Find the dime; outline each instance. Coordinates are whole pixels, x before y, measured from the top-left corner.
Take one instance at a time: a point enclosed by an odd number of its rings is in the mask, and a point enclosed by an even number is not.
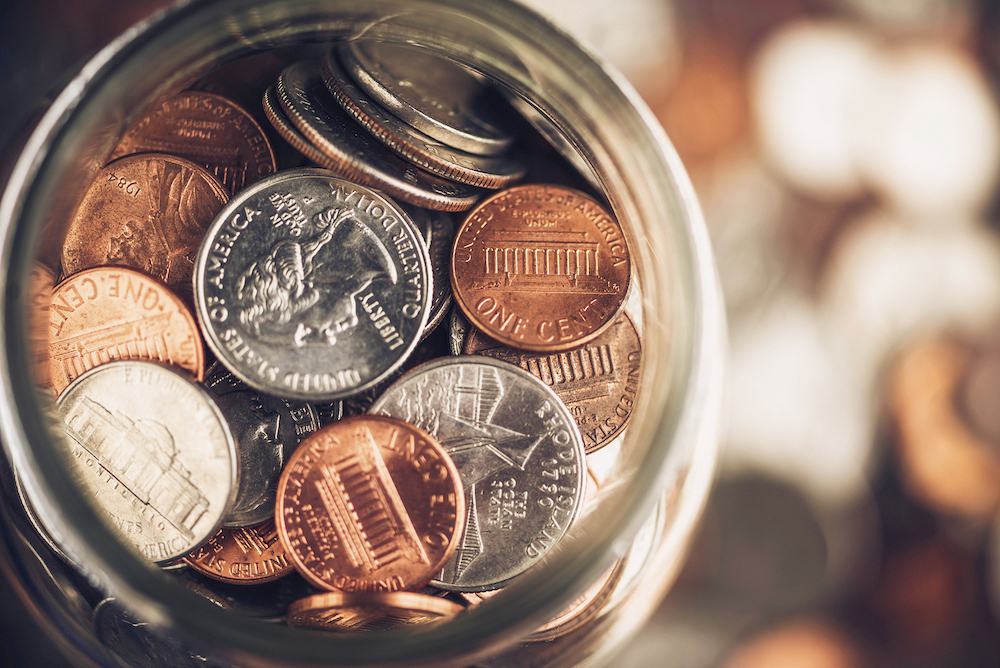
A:
[[[316,587],[347,592],[387,592],[418,588],[430,580],[450,558],[459,539],[465,504],[457,469],[440,445],[420,429],[391,418],[361,415],[330,424],[309,437],[293,455],[280,479],[276,512],[279,534],[297,569]]]
[[[371,408],[371,414],[391,416],[422,428],[439,441],[457,465],[465,489],[466,507],[463,536],[457,551],[432,584],[453,591],[482,591],[501,587],[537,562],[563,535],[579,513],[584,495],[586,470],[584,447],[572,416],[548,386],[530,374],[505,362],[478,356],[436,359],[411,371],[387,389]]]
[[[64,423],[69,449],[67,458],[85,492],[106,515],[123,540],[136,546],[150,560],[163,563],[185,555],[216,532],[229,507],[235,488],[238,469],[236,447],[222,414],[204,389],[168,367],[145,361],[116,361],[94,368],[70,384],[57,400],[58,411]]]
[[[58,394],[73,380],[89,369],[109,361],[123,359],[149,360],[169,364],[185,370],[197,381],[204,375],[204,352],[197,324],[184,303],[161,283],[139,272],[123,267],[99,267],[77,273],[61,282],[54,290],[49,310],[50,333],[49,342],[50,376],[53,389]]]
[[[501,343],[538,352],[554,352],[571,349],[595,338],[611,325],[624,307],[630,281],[631,266],[629,250],[618,223],[596,202],[582,192],[555,185],[526,185],[505,190],[484,201],[469,214],[456,235],[451,267],[452,286],[455,299],[472,324]]]
[[[406,626],[423,625],[446,620],[464,609],[462,605],[444,598],[411,592],[370,593],[358,594],[332,592],[313,595],[292,604],[287,613],[289,624],[296,627],[336,631],[356,631],[361,632],[385,630]]]
[[[452,244],[454,237],[454,221],[448,212],[433,211],[416,207],[403,207],[410,215],[417,227],[425,230],[426,243],[429,253],[432,278],[432,286],[430,316],[423,333],[425,337],[442,322],[452,303],[452,294],[449,275],[449,268]]]
[[[287,127],[272,105],[267,115],[275,127],[288,141],[302,151],[302,142],[296,137],[299,133],[314,150],[303,151],[307,156],[352,181],[377,188],[414,205],[443,210],[458,211],[469,209],[483,193],[481,189],[442,178],[420,168],[395,154],[355,122],[325,88],[317,64],[302,62],[287,68],[277,82],[274,95],[284,116],[299,131],[294,134],[287,132]]]
[[[275,523],[272,519],[258,525],[245,527],[222,528],[206,543],[184,557],[185,561],[198,572],[217,580],[234,584],[259,584],[273,581],[291,573],[294,569],[278,536]]]
[[[484,355],[506,361],[527,371],[551,387],[570,410],[582,435],[587,454],[597,451],[620,434],[629,421],[638,385],[641,357],[640,339],[631,318],[624,312],[602,335],[583,346],[565,352],[545,354],[527,352],[497,343],[473,328],[465,339],[464,353]]]
[[[344,72],[335,47],[328,51],[322,63],[322,75],[328,89],[348,113],[367,130],[384,144],[407,160],[428,171],[449,179],[475,186],[494,189],[509,185],[523,176],[528,167],[524,159],[506,154],[496,155],[479,155],[454,148],[431,137],[417,129],[369,98]]]
[[[339,51],[344,65],[361,87],[399,118],[432,137],[450,146],[475,154],[495,155],[506,150],[513,140],[512,134],[482,100],[489,90],[464,68],[442,57],[414,48],[389,43],[353,41],[343,45]]]
[[[117,158],[128,154],[150,152],[165,153],[185,158],[206,168],[226,189],[230,195],[246,186],[276,171],[275,157],[269,143],[260,126],[245,110],[226,98],[206,92],[182,91],[160,101],[152,110],[129,129],[114,150],[111,157]]]
[[[398,367],[418,343],[430,310],[430,270],[427,252],[417,230],[402,210],[380,193],[343,180],[323,169],[286,170],[242,190],[219,215],[209,230],[198,254],[195,282],[197,312],[211,350],[239,378],[259,391],[277,396],[317,402],[342,398],[372,387]]]
[[[86,193],[68,230],[62,252],[62,269],[67,276],[87,268],[108,265],[132,267],[156,277],[182,298],[189,300],[195,254],[209,224],[229,198],[224,188],[203,168],[185,159],[163,154],[141,154],[122,157],[106,165],[98,174]]]
[[[449,346],[451,354],[456,356],[463,354],[464,347],[464,343],[471,326],[468,320],[457,306],[452,306],[449,320]]]
[[[227,421],[236,441],[240,459],[240,474],[236,500],[224,523],[227,527],[259,524],[273,518],[276,488],[281,471],[288,458],[301,441],[319,427],[319,417],[315,408],[306,402],[285,400],[258,392],[237,378],[222,365],[216,361],[206,372],[204,385],[208,388]]]

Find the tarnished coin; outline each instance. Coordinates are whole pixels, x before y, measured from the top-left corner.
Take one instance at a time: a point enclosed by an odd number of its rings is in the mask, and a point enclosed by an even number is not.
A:
[[[465,341],[471,326],[468,320],[464,315],[458,306],[453,305],[449,317],[449,347],[452,355],[459,355],[463,354]]]
[[[577,347],[595,338],[612,324],[624,307],[631,277],[631,262],[628,247],[619,225],[598,203],[582,192],[560,186],[526,185],[505,190],[484,201],[471,212],[457,232],[451,266],[452,287],[455,299],[472,324],[497,341],[519,348],[541,352],[555,352]]]
[[[464,344],[464,353],[484,355],[509,362],[527,371],[551,387],[570,410],[583,437],[585,449],[588,454],[599,450],[622,432],[629,420],[638,385],[641,357],[640,339],[634,325],[624,311],[610,328],[589,343],[565,352],[546,354],[523,351],[493,341],[475,329],[470,330]]]
[[[419,234],[404,212],[383,194],[343,180],[322,169],[286,170],[241,191],[213,222],[198,254],[195,285],[197,311],[209,346],[225,366],[251,387],[276,396],[317,402],[347,397],[374,385],[397,368],[416,346],[428,318],[430,271],[428,255]]]
[[[276,490],[281,471],[288,458],[301,441],[320,427],[319,417],[315,408],[306,402],[285,400],[262,393],[246,385],[216,361],[206,372],[204,382],[227,420],[236,442],[240,460],[240,474],[236,500],[224,523],[226,527],[256,525],[273,518]]]
[[[196,571],[213,579],[233,584],[259,584],[274,581],[294,571],[278,535],[275,523],[272,519],[255,526],[222,528],[204,544],[183,558]]]
[[[50,333],[49,340],[50,375],[53,389],[58,394],[73,380],[89,369],[109,361],[123,359],[149,360],[169,364],[184,370],[196,381],[204,376],[204,351],[197,324],[188,309],[179,298],[159,282],[139,272],[123,267],[99,267],[77,273],[63,281],[55,288],[49,310]]]
[[[276,512],[279,534],[295,566],[314,586],[348,592],[388,592],[419,588],[437,573],[453,553],[458,542],[464,514],[462,487],[456,467],[440,445],[420,429],[394,419],[375,416],[359,416],[332,423],[310,436],[293,455],[280,479]]]
[[[215,533],[229,508],[235,490],[238,467],[236,447],[223,416],[206,391],[171,368],[145,361],[118,361],[102,365],[77,378],[59,397],[56,404],[64,425],[70,451],[66,456],[78,475],[79,483],[98,508],[105,512],[123,540],[132,543],[150,560],[163,563],[187,554]]]
[[[462,605],[444,598],[411,592],[367,593],[351,593],[332,592],[313,595],[290,605],[287,612],[288,622],[291,626],[332,631],[354,631],[361,632],[385,630],[406,626],[430,624],[447,620],[464,609]]]
[[[350,79],[341,66],[337,48],[333,46],[327,53],[322,63],[322,75],[329,91],[352,117],[385,145],[409,161],[431,172],[447,178],[474,186],[494,189],[509,185],[523,176],[527,169],[527,163],[519,154],[481,155],[456,149],[418,130],[374,101]]]
[[[164,154],[140,154],[122,157],[106,165],[97,175],[84,197],[68,230],[62,251],[62,269],[67,276],[90,267],[113,265],[138,269],[159,279],[183,299],[190,300],[195,254],[209,224],[228,199],[225,189],[203,168],[185,159]]]
[[[528,373],[505,362],[478,356],[436,359],[399,378],[373,405],[370,413],[398,418],[424,429],[440,442],[459,469],[466,496],[466,513],[463,536],[457,551],[432,584],[453,591],[480,591],[499,588],[535,564],[564,534],[580,512],[585,488],[586,466],[583,444],[571,414],[547,385]]]
[[[135,153],[153,152],[170,154],[185,158],[206,168],[231,194],[276,171],[275,157],[269,143],[260,126],[245,110],[226,98],[206,92],[183,91],[174,94],[160,102],[129,129],[114,150],[111,157],[115,158]]]
[[[432,278],[432,285],[430,315],[422,336],[426,336],[442,322],[452,303],[452,292],[450,283],[449,270],[452,245],[454,238],[454,221],[449,213],[412,207],[404,207],[418,228],[423,230],[429,255]]]
[[[464,68],[439,56],[410,47],[387,43],[360,41],[352,41],[341,46],[340,52],[343,63],[353,78],[380,103],[398,117],[430,136],[450,146],[472,153],[494,156],[506,150],[513,140],[511,132],[483,100],[490,90]]]
[[[441,177],[424,170],[394,153],[355,122],[325,88],[317,63],[303,62],[287,68],[277,82],[274,95],[284,115],[312,148],[318,150],[319,155],[308,149],[303,153],[320,164],[355,182],[378,188],[393,196],[418,206],[440,210],[461,211],[470,208],[485,191]],[[302,151],[296,137],[285,130],[280,117],[272,110],[267,115],[284,138]]]

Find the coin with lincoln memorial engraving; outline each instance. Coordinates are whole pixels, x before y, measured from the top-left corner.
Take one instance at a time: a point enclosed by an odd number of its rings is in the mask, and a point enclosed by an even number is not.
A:
[[[358,416],[337,421],[319,430],[303,442],[287,464],[279,483],[275,516],[279,535],[297,570],[316,587],[347,592],[388,592],[416,589],[426,584],[451,556],[458,541],[464,515],[462,488],[455,465],[437,442],[420,429],[394,419],[374,416]]]
[[[173,369],[150,361],[115,361],[92,369],[78,378],[58,397],[57,408],[63,421],[69,449],[67,457],[84,491],[108,518],[124,542],[133,543],[150,561],[165,562],[181,557],[209,538],[219,527],[232,502],[238,469],[236,447],[224,418],[205,390]]]
[[[431,280],[429,255],[419,232],[400,207],[382,194],[339,178],[325,170],[309,168],[282,172],[242,190],[215,218],[200,248],[195,271],[196,310],[210,348],[227,368],[253,388],[282,398],[321,401],[350,396],[372,386],[396,369],[416,346],[429,314]]]
[[[412,370],[390,386],[371,407],[370,414],[394,417],[422,428],[438,440],[457,465],[465,491],[466,505],[463,536],[455,553],[433,584],[447,590],[473,592],[499,588],[535,564],[564,534],[581,510],[585,490],[586,466],[583,442],[571,414],[550,388],[534,376],[506,362],[476,355],[436,359]]]
[[[599,203],[580,191],[561,186],[532,184],[507,189],[482,202],[470,213],[456,234],[451,266],[451,277],[455,300],[473,325],[503,344],[539,352],[554,352],[574,348],[597,337],[612,324],[624,307],[631,276],[630,253],[620,226]]]

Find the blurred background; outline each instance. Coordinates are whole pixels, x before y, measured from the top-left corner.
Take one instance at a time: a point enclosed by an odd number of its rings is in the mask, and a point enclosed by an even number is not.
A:
[[[961,0],[535,0],[531,3],[626,74],[662,123],[692,177],[713,241],[730,324],[729,414],[717,484],[682,577],[643,634],[621,656],[615,666],[770,668],[993,666],[1000,664],[1000,531],[993,522],[1000,496],[1000,101],[1000,5]],[[12,146],[39,103],[99,47],[166,3],[156,0],[41,0],[6,3],[0,25],[0,145]],[[64,666],[34,632],[14,598],[0,591],[0,660],[11,666]]]

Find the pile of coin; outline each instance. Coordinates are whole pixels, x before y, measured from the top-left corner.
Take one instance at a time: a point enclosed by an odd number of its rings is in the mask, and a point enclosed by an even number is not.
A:
[[[540,144],[495,89],[459,65],[411,47],[361,41],[334,44],[318,62],[292,62],[266,90],[259,110],[285,142],[314,165],[280,170],[268,134],[249,112],[224,97],[200,90],[186,90],[161,101],[132,125],[83,198],[64,240],[60,275],[39,265],[35,289],[47,311],[50,329],[37,374],[55,393],[80,483],[125,541],[211,597],[213,586],[282,584],[264,615],[315,629],[368,630],[443,620],[483,600],[533,566],[565,535],[602,479],[588,460],[621,435],[631,415],[642,355],[637,329],[624,309],[632,268],[622,229],[595,195],[531,178]],[[620,562],[565,614],[537,632],[550,639],[595,611],[623,570]],[[222,604],[246,609],[229,589]],[[448,213],[472,208],[459,225]]]

